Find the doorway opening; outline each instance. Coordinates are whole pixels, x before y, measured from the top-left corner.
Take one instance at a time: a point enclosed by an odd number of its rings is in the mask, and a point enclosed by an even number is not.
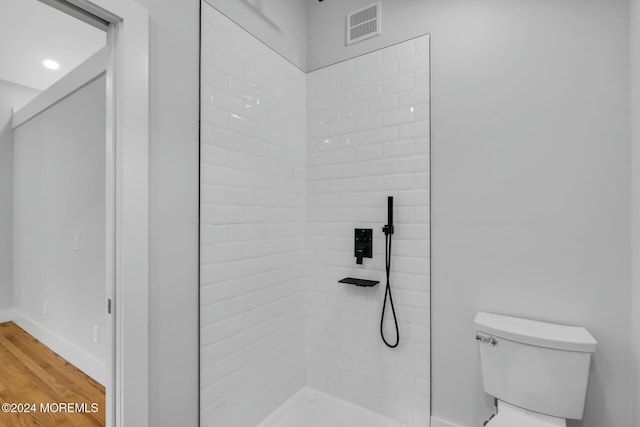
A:
[[[40,33],[53,39],[32,12],[21,21],[16,17],[21,7],[34,8],[68,22],[65,27],[81,24],[87,32],[57,43],[68,52],[75,41],[91,54],[75,62],[60,54],[38,58],[38,66],[65,76],[54,83],[1,82],[0,89],[20,87],[23,91],[11,101],[8,129],[3,120],[2,146],[4,162],[10,162],[8,185],[1,188],[3,214],[0,218],[0,236],[9,234],[10,244],[3,243],[0,250],[8,251],[9,267],[0,266],[0,283],[0,322],[11,339],[0,338],[6,344],[4,353],[16,359],[32,350],[33,360],[23,360],[39,389],[23,382],[35,392],[26,401],[8,401],[14,394],[1,395],[3,406],[15,404],[17,413],[33,412],[36,425],[49,422],[51,413],[66,412],[68,425],[146,425],[148,420],[148,120],[148,11],[131,0],[11,0],[2,4],[9,9],[1,16],[26,27],[37,24],[25,37],[13,36],[14,46],[1,48],[0,54],[13,49],[25,60],[44,55],[41,50],[29,58],[22,43]],[[62,382],[36,363],[46,354],[73,368],[76,380],[98,390],[103,386],[102,399],[84,390],[78,398],[72,397],[73,411],[58,409],[69,402]],[[90,31],[102,33],[103,46],[92,45]],[[0,425],[10,421],[14,411],[2,411]],[[78,422],[69,420],[70,412],[91,416]],[[33,411],[21,411],[17,404],[33,403]],[[25,67],[15,78],[25,77],[36,68]]]

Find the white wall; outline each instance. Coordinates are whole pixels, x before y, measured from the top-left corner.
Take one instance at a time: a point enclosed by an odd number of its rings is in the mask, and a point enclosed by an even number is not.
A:
[[[11,308],[13,299],[12,284],[12,269],[13,257],[12,253],[13,231],[13,131],[11,124],[12,114],[12,108],[20,108],[39,93],[39,91],[0,80],[0,312]],[[9,314],[4,315],[0,313],[0,321],[8,320]]]
[[[430,381],[429,316],[429,79],[428,35],[309,73],[307,87],[307,275],[306,310],[307,384],[399,421],[410,426],[423,427],[429,424]],[[400,330],[400,345],[395,349],[386,348],[380,337],[379,324],[385,288],[385,240],[381,229],[387,220],[387,196],[394,196],[395,233],[392,244],[391,284]],[[358,267],[354,254],[354,228],[372,228],[374,238],[374,255]],[[381,281],[375,288],[363,288],[337,283],[343,277],[356,277]],[[384,328],[389,342],[395,342],[395,332],[391,318],[391,308],[387,306]]]
[[[305,146],[305,74],[208,4],[204,4],[202,22],[203,49],[202,54],[201,211],[201,424],[223,427],[253,427],[300,388],[304,385],[304,288],[302,280],[302,262],[304,236]]]
[[[102,372],[87,370],[88,374],[100,381],[105,379],[106,341],[93,342],[94,324],[105,332],[105,161],[106,79],[101,76],[20,126],[14,130],[14,222],[13,230],[14,277],[14,303],[18,316],[17,320],[26,319],[25,329],[30,332],[33,326],[47,331],[72,345],[101,367]],[[53,350],[75,363],[75,359],[53,345]],[[74,246],[75,235],[79,240],[78,251]],[[87,369],[81,363],[78,368]]]
[[[199,1],[147,0],[135,0],[148,10],[150,23],[150,60],[149,64],[150,94],[150,232],[149,347],[149,417],[151,426],[197,426],[199,410],[198,401],[198,338],[199,334],[198,315],[198,161],[199,143],[198,136],[199,118],[198,113]]]
[[[306,70],[307,60],[307,2],[299,0],[204,0],[264,43],[302,70]]]
[[[634,390],[632,407],[635,408],[633,425],[640,425],[640,218],[640,78],[640,0],[631,0],[631,78],[632,92],[631,114],[632,134],[632,189],[631,197],[632,207],[632,255],[631,259],[632,283],[632,352],[633,382]]]
[[[479,424],[490,411],[490,400],[483,395],[472,321],[476,310],[487,310],[587,326],[600,342],[593,365],[584,426],[631,425],[629,362],[630,311],[629,266],[629,48],[628,1],[616,0],[544,2],[534,1],[461,1],[429,0],[401,10],[400,2],[383,1],[384,29],[390,38],[409,29],[431,33],[432,57],[433,255],[432,298],[433,414],[469,427]],[[368,3],[363,0],[318,3],[310,7],[310,19],[332,7],[336,16],[322,19],[330,25],[309,26],[309,69],[360,53],[343,47],[343,13]],[[375,38],[361,44],[358,49],[374,48]],[[391,18],[402,24],[388,24]]]

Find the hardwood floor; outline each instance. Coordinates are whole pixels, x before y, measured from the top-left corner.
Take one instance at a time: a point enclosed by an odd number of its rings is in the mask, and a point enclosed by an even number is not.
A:
[[[0,414],[0,427],[45,426],[78,426],[84,427],[105,425],[105,388],[59,356],[12,322],[0,323],[0,403],[2,407]],[[30,413],[6,412],[6,404],[16,404],[12,409],[20,409],[18,405],[25,404],[29,406]]]

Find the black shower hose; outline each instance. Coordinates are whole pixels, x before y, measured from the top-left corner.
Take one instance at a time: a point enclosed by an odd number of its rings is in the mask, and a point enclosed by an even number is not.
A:
[[[380,331],[383,342],[390,348],[396,348],[399,343],[399,331],[397,318],[391,292],[390,281],[391,253],[392,233],[385,233],[385,247],[386,253],[385,257],[386,265],[386,285],[385,294],[380,324]],[[387,302],[387,297],[392,311],[396,334],[396,340],[394,344],[389,343],[386,338],[383,329],[384,318]]]

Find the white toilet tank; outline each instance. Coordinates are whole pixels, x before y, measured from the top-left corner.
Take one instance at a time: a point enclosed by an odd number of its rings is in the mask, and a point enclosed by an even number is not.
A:
[[[525,409],[560,418],[582,419],[588,382],[591,354],[595,351],[597,342],[585,328],[560,325],[481,312],[475,317],[485,392],[499,399]]]

